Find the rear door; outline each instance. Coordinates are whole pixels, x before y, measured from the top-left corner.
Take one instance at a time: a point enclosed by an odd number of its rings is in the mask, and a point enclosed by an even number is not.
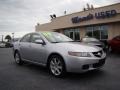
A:
[[[19,44],[21,57],[24,59],[25,59],[29,60],[30,52],[29,53],[30,44],[30,40],[31,34],[28,34],[26,35],[21,39]]]

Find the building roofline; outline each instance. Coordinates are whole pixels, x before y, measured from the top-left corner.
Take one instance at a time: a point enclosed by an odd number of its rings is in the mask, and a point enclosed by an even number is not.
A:
[[[60,16],[57,17],[51,20],[51,21],[57,18],[59,18],[67,16],[74,14],[80,13],[88,11],[91,11],[97,9],[95,10],[102,8],[108,7],[120,4],[120,2],[118,3],[116,3],[104,6],[97,7],[93,9],[84,11],[83,10],[78,12],[74,12],[66,15]]]

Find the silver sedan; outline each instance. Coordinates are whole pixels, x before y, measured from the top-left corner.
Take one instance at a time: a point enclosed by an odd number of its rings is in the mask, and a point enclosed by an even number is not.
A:
[[[14,55],[16,63],[20,65],[23,64],[24,61],[27,61],[36,64],[42,65],[48,67],[49,70],[52,75],[59,77],[63,76],[66,72],[85,72],[87,71],[101,68],[105,63],[106,55],[106,53],[100,48],[99,47],[81,43],[80,42],[76,42],[71,39],[68,37],[60,33],[54,32],[34,32],[36,33],[31,33],[27,34],[21,38],[18,42],[15,42],[13,47]]]

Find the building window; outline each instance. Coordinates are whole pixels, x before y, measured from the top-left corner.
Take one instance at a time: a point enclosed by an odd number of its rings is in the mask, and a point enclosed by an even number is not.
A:
[[[106,26],[101,26],[101,39],[108,39],[108,27]]]
[[[108,26],[106,25],[102,25],[100,26],[91,26],[86,28],[87,30],[86,31],[86,35],[92,37],[94,37],[100,40],[104,40],[108,39]]]
[[[79,28],[74,28],[72,29],[65,29],[64,32],[65,35],[76,41],[79,41],[80,39],[80,32]]]
[[[86,35],[90,37],[94,36],[93,35],[93,27],[87,27]]]

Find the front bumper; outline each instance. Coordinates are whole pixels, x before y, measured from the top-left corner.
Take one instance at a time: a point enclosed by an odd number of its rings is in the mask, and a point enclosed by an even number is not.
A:
[[[86,71],[97,69],[102,67],[105,63],[106,58],[106,54],[104,54],[101,58],[93,57],[82,57],[68,56],[66,58],[65,65],[66,63],[66,68],[67,72],[81,72],[79,73],[84,72],[88,72]]]

